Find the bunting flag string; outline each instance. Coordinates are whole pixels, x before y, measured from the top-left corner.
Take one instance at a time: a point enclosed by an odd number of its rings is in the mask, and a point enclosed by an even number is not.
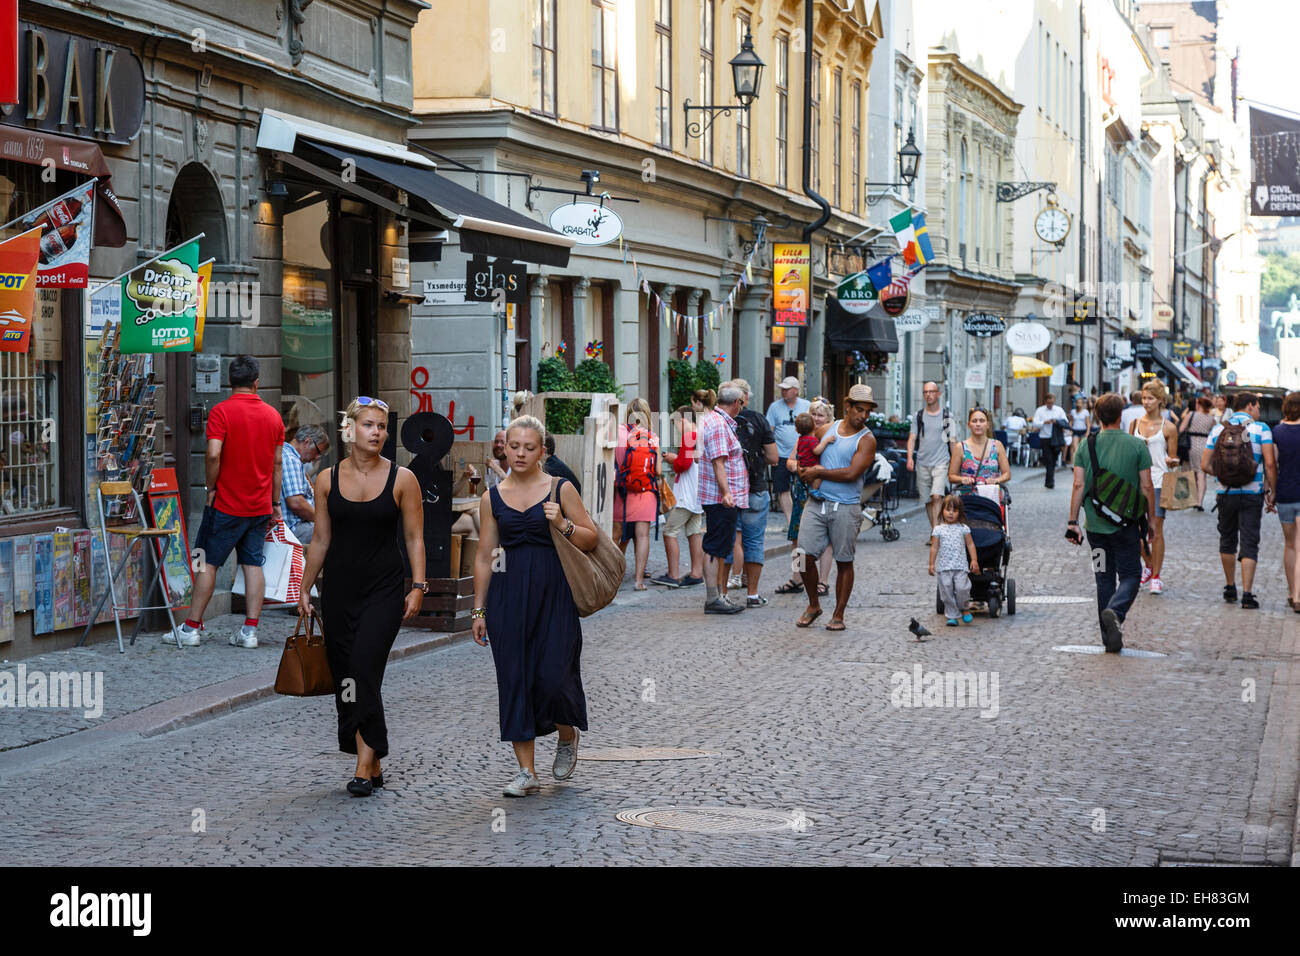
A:
[[[727,318],[728,309],[734,314],[736,296],[742,291],[754,286],[753,261],[758,249],[758,244],[751,251],[735,283],[723,301],[717,306],[706,313],[689,315],[678,312],[664,303],[641,268],[630,245],[620,235],[619,243],[624,265],[630,261],[638,291],[647,295],[647,304],[654,306],[657,316],[661,316],[669,332],[673,331],[674,323],[680,332],[684,320],[689,322],[690,334],[696,335],[702,327],[699,323],[706,322],[710,331],[718,331]]]

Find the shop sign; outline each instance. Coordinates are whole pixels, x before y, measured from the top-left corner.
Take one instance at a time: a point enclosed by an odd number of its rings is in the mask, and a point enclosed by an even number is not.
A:
[[[199,293],[198,241],[194,240],[179,247],[173,252],[154,261],[143,264],[122,278],[122,320],[120,336],[120,353],[125,354],[168,352],[193,352],[195,348],[195,331]]]
[[[1111,355],[1105,358],[1104,363],[1104,367],[1111,372],[1119,372],[1124,366],[1124,360],[1118,356]]]
[[[476,255],[467,262],[464,302],[499,302],[498,290],[504,291],[504,304],[522,305],[527,295],[526,264],[506,259],[497,259],[490,262],[483,256]]]
[[[19,85],[18,54],[19,33],[18,26],[18,0],[0,0],[0,105],[9,105],[17,102]]]
[[[807,326],[812,296],[811,257],[811,245],[807,243],[774,243],[773,247],[774,325],[801,327]]]
[[[121,144],[131,143],[141,129],[144,104],[144,78],[140,62],[130,49],[20,20],[18,104],[0,122],[25,128]]]
[[[1003,333],[1006,328],[1004,320],[999,316],[989,313],[977,312],[967,315],[963,323],[963,330],[973,336],[980,338],[990,338]]]
[[[575,240],[578,245],[593,246],[606,244],[619,238],[623,231],[623,223],[620,216],[608,207],[590,202],[573,202],[559,206],[551,212],[549,223],[552,229]]]
[[[982,362],[968,368],[965,373],[965,389],[972,390],[984,389],[986,386],[986,376],[987,362]]]
[[[423,279],[424,306],[462,304],[467,301],[466,293],[467,283],[465,279],[455,278]]]
[[[1093,325],[1097,323],[1098,311],[1098,305],[1096,296],[1077,296],[1074,302],[1071,313],[1066,316],[1066,324],[1071,325]]]
[[[1034,322],[1021,322],[1006,329],[1006,342],[1009,349],[1013,354],[1024,355],[1037,355],[1050,346],[1051,337],[1050,332],[1044,325]]]
[[[848,277],[838,284],[835,294],[841,307],[851,314],[864,314],[876,305],[880,297],[864,270]]]
[[[1182,340],[1171,342],[1171,350],[1173,355],[1179,357],[1185,357],[1190,355],[1193,347],[1191,341]]]
[[[910,309],[895,318],[896,334],[903,334],[920,331],[928,326],[930,319],[926,312],[920,309]]]
[[[392,280],[394,288],[400,290],[410,288],[410,262],[409,258],[392,257]]]
[[[1135,359],[1141,361],[1149,361],[1153,359],[1154,349],[1153,341],[1150,339],[1139,339],[1134,345],[1134,349],[1133,354]]]
[[[1172,306],[1166,305],[1156,305],[1153,311],[1153,324],[1162,328],[1162,330],[1166,329],[1171,325],[1174,314],[1174,310]]]

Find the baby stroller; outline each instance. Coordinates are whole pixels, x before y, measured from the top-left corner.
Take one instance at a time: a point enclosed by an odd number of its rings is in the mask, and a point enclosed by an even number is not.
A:
[[[870,527],[879,527],[883,538],[887,543],[899,540],[900,532],[893,524],[892,513],[898,506],[899,493],[898,484],[894,474],[896,466],[890,457],[894,452],[877,453],[871,470],[866,473],[860,500],[864,521],[870,521]]]
[[[966,516],[965,524],[970,528],[981,571],[970,574],[971,586],[971,600],[986,602],[989,616],[997,618],[1004,604],[1008,615],[1015,615],[1015,580],[1005,575],[1012,549],[1007,530],[1004,506],[978,494],[968,494],[963,500]],[[936,612],[944,613],[943,602],[936,588]]]

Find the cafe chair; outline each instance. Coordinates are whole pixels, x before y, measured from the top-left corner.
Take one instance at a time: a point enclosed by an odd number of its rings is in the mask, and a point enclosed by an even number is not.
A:
[[[148,527],[146,523],[148,515],[140,496],[129,481],[112,481],[99,483],[96,499],[100,521],[99,526],[105,553],[105,563],[110,569],[108,588],[98,601],[77,646],[83,645],[96,621],[105,601],[111,598],[114,621],[120,653],[124,653],[121,619],[122,614],[134,610],[126,603],[119,603],[116,587],[116,580],[134,556],[137,544],[144,548],[147,542],[162,541],[162,556],[156,560],[154,581],[165,604],[159,605],[146,605],[133,609],[138,612],[153,610],[166,610],[173,634],[176,628],[164,571],[168,552],[174,543],[179,547],[180,528],[162,529]],[[105,499],[124,499],[129,497],[133,500],[135,517],[140,524],[108,527],[105,511]],[[111,556],[110,539],[112,535],[127,538],[126,552],[116,569],[111,569]],[[130,642],[134,647],[143,619],[143,614],[139,613]],[[149,601],[154,589],[152,584],[141,600]]]

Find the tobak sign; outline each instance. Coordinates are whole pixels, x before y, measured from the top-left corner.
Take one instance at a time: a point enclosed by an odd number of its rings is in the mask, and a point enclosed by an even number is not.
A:
[[[144,78],[140,61],[130,49],[20,20],[19,73],[17,108],[0,119],[5,124],[121,144],[130,143],[141,130],[144,102]]]
[[[811,306],[812,290],[811,245],[807,243],[773,243],[774,325],[792,327],[806,327]]]

